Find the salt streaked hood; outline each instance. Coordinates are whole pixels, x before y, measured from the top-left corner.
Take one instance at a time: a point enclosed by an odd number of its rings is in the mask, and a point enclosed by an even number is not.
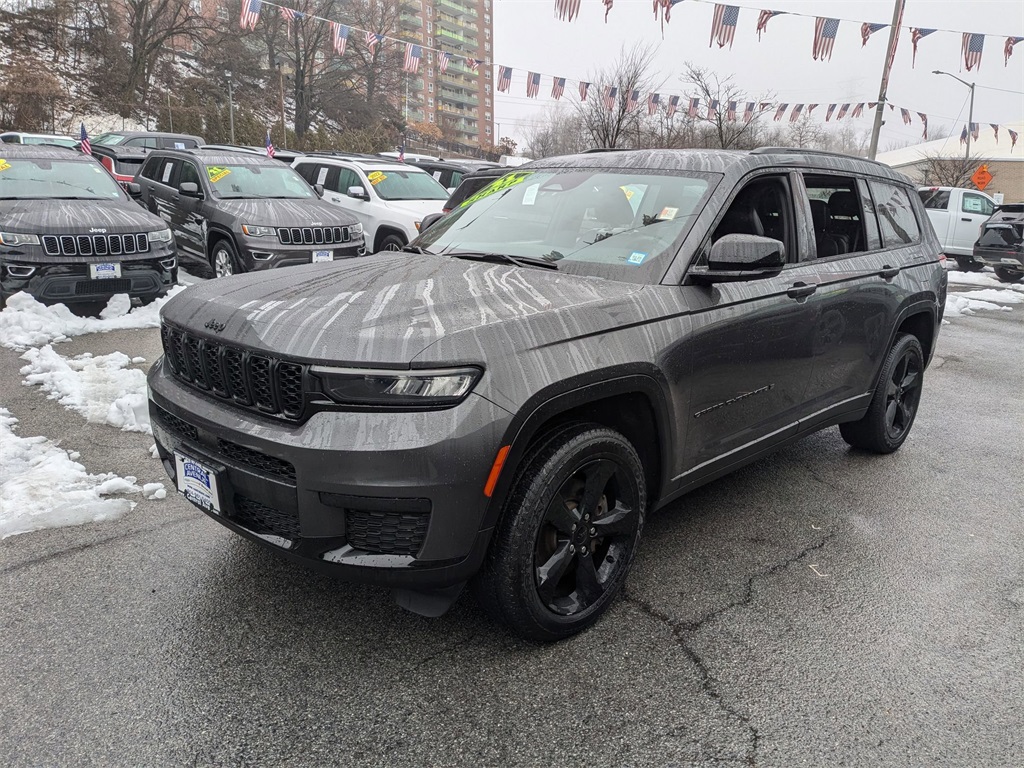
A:
[[[212,280],[191,287],[171,300],[162,310],[164,320],[225,342],[309,362],[357,365],[408,366],[421,352],[442,338],[465,334],[467,355],[478,356],[481,348],[492,354],[510,353],[481,342],[492,328],[503,330],[494,338],[518,338],[523,346],[538,346],[565,335],[563,324],[531,322],[539,317],[588,305],[619,302],[623,297],[641,290],[642,286],[574,275],[550,270],[403,253],[275,270]],[[509,334],[509,325],[519,325],[521,333]],[[601,321],[613,326],[613,315]]]
[[[83,200],[29,199],[23,200],[0,200],[0,230],[42,235],[57,234],[115,234],[149,232],[167,229],[166,222],[133,202],[121,200]]]
[[[265,198],[227,199],[219,197],[216,201],[216,209],[235,218],[241,224],[247,224],[278,227],[341,226],[348,226],[357,223],[357,219],[349,213],[333,205],[323,202],[317,198],[295,199]]]

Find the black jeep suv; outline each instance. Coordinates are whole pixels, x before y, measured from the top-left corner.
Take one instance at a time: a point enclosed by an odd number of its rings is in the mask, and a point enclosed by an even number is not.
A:
[[[263,273],[235,280],[229,293],[211,282],[176,295],[162,310],[163,358],[149,372],[151,414],[160,457],[179,490],[223,525],[301,562],[395,588],[400,604],[426,614],[440,613],[471,580],[483,606],[525,637],[553,640],[593,623],[619,591],[635,554],[646,513],[800,436],[837,424],[848,444],[881,454],[898,450],[912,427],[942,317],[946,286],[940,246],[909,180],[879,164],[836,155],[767,148],[752,152],[646,150],[549,158],[514,170],[486,187],[410,244],[411,253],[379,254],[349,266],[316,265],[294,269],[287,284]]]
[[[186,134],[134,131],[106,132],[94,138],[90,143],[92,153],[122,186],[132,182],[150,150],[157,148],[173,148],[184,149],[197,147],[204,143],[201,137]]]
[[[319,193],[291,168],[267,157],[238,152],[197,150],[158,150],[151,152],[136,179],[141,189],[140,203],[170,223],[182,255],[188,254],[211,264],[217,276],[313,262],[323,262],[366,255],[362,228],[354,216],[320,200]]]
[[[1000,281],[1010,283],[1024,281],[1024,204],[1016,203],[1000,206],[988,221],[983,224],[973,250],[974,258],[978,263],[992,267]]]
[[[105,303],[113,294],[124,293],[145,302],[164,295],[178,280],[173,235],[162,220],[140,209],[125,193],[97,161],[74,150],[44,146],[4,144],[0,146],[0,307],[10,295],[23,290],[42,302],[76,305]]]

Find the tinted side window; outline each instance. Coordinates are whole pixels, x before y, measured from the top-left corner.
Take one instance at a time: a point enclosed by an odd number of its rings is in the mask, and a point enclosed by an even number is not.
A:
[[[157,175],[155,180],[162,184],[174,187],[177,183],[176,178],[178,161],[170,158],[159,158],[159,163]]]
[[[947,210],[949,205],[950,192],[942,190],[933,190],[928,189],[924,190],[919,190],[918,193],[926,209],[939,210]]]
[[[156,181],[159,177],[159,171],[162,161],[160,157],[149,157],[146,161],[141,171],[141,177]]]
[[[966,213],[979,214],[987,216],[991,216],[994,211],[994,205],[985,197],[976,193],[964,192],[963,195],[961,207],[962,212]]]
[[[884,247],[895,247],[920,241],[920,229],[909,198],[903,189],[889,184],[873,181],[870,185],[880,226]]]
[[[188,182],[195,183],[202,191],[202,185],[200,176],[198,170],[195,165],[189,162],[184,162],[181,167],[177,183],[179,186],[184,183]]]
[[[882,246],[881,237],[878,220],[873,201],[870,194],[867,181],[863,179],[858,179],[857,184],[862,206],[864,212],[865,230],[867,238],[867,250],[879,250]]]
[[[451,175],[451,179],[447,185],[450,189],[458,186],[463,176],[463,172],[457,171],[452,171]]]
[[[727,234],[741,234],[762,236],[779,240],[785,244],[788,262],[800,261],[794,235],[794,220],[792,198],[788,179],[780,176],[763,176],[750,181],[742,188],[717,226],[712,236],[712,243]],[[704,263],[705,254],[699,263]]]
[[[365,186],[356,173],[352,169],[341,168],[337,182],[338,186],[337,191],[341,193],[347,193],[348,188],[352,186]]]
[[[869,249],[864,223],[864,210],[855,178],[806,174],[804,180],[811,208],[818,258],[822,258],[863,252]]]
[[[309,183],[312,185],[316,170],[317,166],[313,163],[303,163],[298,165],[295,169],[298,174]]]

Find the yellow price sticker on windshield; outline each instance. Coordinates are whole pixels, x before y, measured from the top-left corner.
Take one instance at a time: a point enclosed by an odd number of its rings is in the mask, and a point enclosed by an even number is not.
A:
[[[231,173],[229,169],[217,166],[208,166],[207,169],[208,177],[211,183],[215,183],[222,179]]]
[[[465,207],[477,201],[522,183],[534,173],[531,171],[510,173],[498,179],[471,196],[461,203],[460,207]]]
[[[12,167],[5,159],[0,158],[0,172],[4,171]]]
[[[367,177],[371,184],[371,185],[375,186],[385,180],[387,177],[383,172],[379,171],[376,171],[369,173]]]

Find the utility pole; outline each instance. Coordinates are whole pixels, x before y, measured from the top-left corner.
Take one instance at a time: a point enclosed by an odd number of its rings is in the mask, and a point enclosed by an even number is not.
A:
[[[868,159],[874,160],[876,156],[887,97],[887,91],[891,67],[894,59],[905,4],[905,0],[895,0],[893,16],[882,74],[877,107],[875,112],[868,155]]]
[[[281,61],[278,59],[277,64],[279,75],[280,108],[281,114],[281,147],[285,146],[287,142],[285,115],[284,82],[283,67]]]
[[[174,132],[173,121],[173,115],[171,107],[171,95],[169,90],[167,93],[167,101],[169,121],[169,126],[170,132]]]
[[[233,110],[233,94],[232,73],[229,71],[225,71],[228,86],[229,96],[229,114],[230,140],[231,144],[235,144],[235,136]]]
[[[976,83],[968,82],[950,73],[942,71],[936,70],[931,73],[936,74],[945,75],[951,77],[969,88],[970,94],[969,112],[966,139],[966,147],[965,160],[969,160],[973,126],[973,113],[975,90]]]

